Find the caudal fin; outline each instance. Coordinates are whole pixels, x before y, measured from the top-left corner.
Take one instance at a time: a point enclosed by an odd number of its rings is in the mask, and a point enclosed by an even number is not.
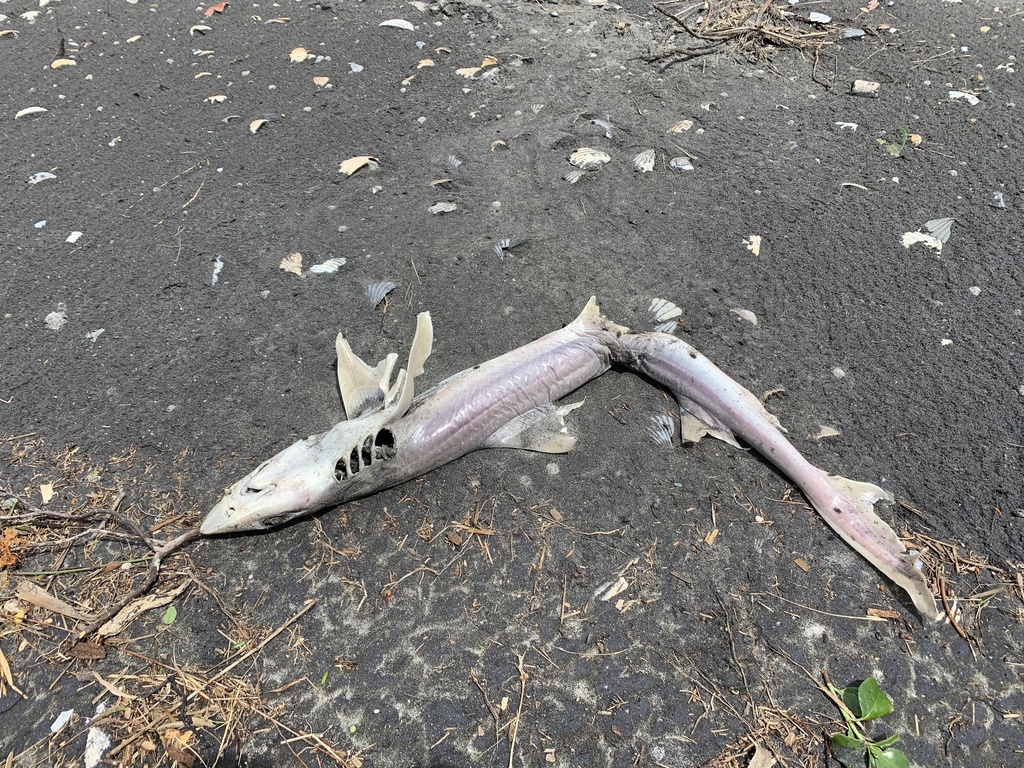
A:
[[[920,559],[917,553],[908,552],[891,527],[876,514],[874,506],[877,501],[893,502],[893,496],[878,486],[837,476],[828,476],[829,482],[841,494],[828,513],[819,510],[830,524],[840,533],[847,542],[870,562],[909,594],[916,608],[927,621],[937,621],[941,615],[920,565]],[[852,511],[860,525],[852,525],[848,517]],[[842,499],[854,508],[843,508]]]

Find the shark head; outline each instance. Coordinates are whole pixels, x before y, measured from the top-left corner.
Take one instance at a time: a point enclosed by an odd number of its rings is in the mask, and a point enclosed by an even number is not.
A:
[[[397,450],[395,434],[389,427],[408,411],[414,396],[414,380],[423,373],[424,363],[431,353],[433,334],[429,313],[420,313],[406,367],[399,370],[392,384],[392,375],[397,355],[391,353],[372,368],[355,355],[341,333],[336,340],[339,388],[348,419],[337,424],[328,431],[297,442],[268,460],[230,487],[202,522],[201,532],[207,535],[270,529],[315,511],[381,490]]]
[[[295,443],[268,460],[230,487],[221,499],[207,515],[201,526],[201,533],[208,535],[270,529],[296,518],[373,491],[384,464],[394,458],[396,449],[394,433],[384,424],[386,413],[373,415],[339,423],[326,432]]]

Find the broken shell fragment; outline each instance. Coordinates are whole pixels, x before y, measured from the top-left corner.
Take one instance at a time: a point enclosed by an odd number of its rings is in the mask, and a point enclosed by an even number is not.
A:
[[[329,77],[323,76],[315,76],[313,79],[314,84],[319,87],[325,87],[329,82]]]
[[[691,130],[695,122],[691,119],[682,119],[672,126],[667,132],[680,133]]]
[[[522,238],[516,239],[506,238],[494,244],[492,248],[496,256],[503,261],[508,252],[528,242],[528,238]]]
[[[452,212],[457,209],[457,204],[452,202],[438,202],[431,206],[428,209],[431,214],[442,214]]]
[[[297,47],[290,52],[289,56],[291,63],[301,63],[314,56],[308,50],[302,47]]]
[[[576,184],[581,179],[587,175],[587,172],[582,170],[574,169],[565,174],[563,178],[571,184]]]
[[[51,69],[57,69],[69,66],[77,66],[77,61],[69,58],[58,58],[51,63]]]
[[[635,169],[640,172],[645,173],[653,171],[655,162],[655,150],[649,149],[641,152],[634,157],[633,162]]]
[[[468,79],[472,79],[477,73],[481,71],[481,67],[466,67],[464,68],[456,69],[456,74]]]
[[[380,27],[390,27],[397,28],[409,31],[414,31],[415,29],[414,24],[404,19],[396,18],[394,19],[387,20],[377,25]]]
[[[611,156],[602,151],[588,147],[581,147],[574,151],[569,158],[570,163],[580,169],[586,171],[596,170],[611,161]]]
[[[671,159],[669,164],[672,169],[682,172],[693,171],[694,167],[692,163],[688,157],[679,156]]]
[[[810,440],[819,441],[827,437],[839,436],[842,433],[837,429],[833,427],[822,425],[816,432],[810,435]]]
[[[343,173],[347,176],[351,176],[358,171],[365,167],[372,169],[378,168],[380,163],[378,158],[370,156],[354,156],[342,162],[339,168],[339,172]]]
[[[28,184],[33,185],[39,184],[43,181],[55,179],[58,177],[50,172],[44,171],[42,172],[38,172],[29,177]]]
[[[878,95],[880,88],[880,83],[874,81],[860,80],[855,80],[852,85],[851,89],[851,93],[855,95],[874,96]]]
[[[257,133],[263,126],[269,122],[266,118],[259,118],[258,119],[251,121],[249,125],[249,129],[252,134]]]
[[[762,243],[762,236],[758,235],[751,235],[744,239],[743,243],[745,247],[752,252],[755,256],[759,256],[760,250]]]
[[[49,111],[45,108],[35,106],[23,109],[16,113],[15,118],[16,119],[23,117],[40,114]]]
[[[370,302],[371,306],[375,308],[383,302],[388,295],[398,287],[397,283],[390,281],[376,282],[367,287],[366,294]]]
[[[742,319],[754,325],[758,325],[758,320],[756,316],[752,311],[740,308],[739,308],[729,310],[738,316]]]

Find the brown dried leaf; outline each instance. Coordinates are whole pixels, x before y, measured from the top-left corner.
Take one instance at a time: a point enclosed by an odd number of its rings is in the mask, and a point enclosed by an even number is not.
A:
[[[161,741],[171,759],[189,768],[193,767],[195,760],[195,755],[189,750],[189,744],[195,733],[189,730],[184,731],[174,728],[168,728],[160,734]]]

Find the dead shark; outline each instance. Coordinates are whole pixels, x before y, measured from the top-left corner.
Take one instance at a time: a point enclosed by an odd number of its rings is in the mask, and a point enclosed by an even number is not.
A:
[[[740,447],[737,437],[768,459],[803,492],[814,508],[857,552],[909,593],[920,613],[931,621],[940,615],[914,553],[907,552],[893,530],[873,511],[876,501],[892,501],[892,495],[879,487],[831,475],[810,464],[786,438],[778,422],[753,395],[684,341],[663,332],[635,333],[604,318],[593,297],[577,319],[564,328],[489,361],[460,372],[416,397],[413,386],[432,350],[432,326],[429,313],[420,314],[408,361],[391,382],[398,355],[392,353],[372,368],[355,355],[341,333],[336,340],[339,386],[348,420],[286,448],[233,485],[202,522],[203,535],[269,529],[304,515],[390,488],[481,448],[516,448],[553,453],[568,452],[575,444],[563,417],[583,403],[555,404],[617,363],[668,388],[680,406],[683,442],[695,442],[707,434]]]
[[[292,444],[232,486],[204,520],[200,530],[205,535],[272,528],[294,518],[374,493],[422,475],[468,453],[483,448],[515,448],[552,453],[571,451],[576,439],[569,434],[563,417],[583,403],[557,406],[556,402],[610,368],[610,345],[615,336],[628,330],[606,320],[592,298],[578,318],[566,327],[494,359],[458,373],[417,397],[413,385],[432,349],[432,323],[428,312],[420,314],[407,365],[390,382],[397,356],[393,352],[373,368],[356,356],[341,333],[336,340],[339,385],[347,418],[326,432]]]

